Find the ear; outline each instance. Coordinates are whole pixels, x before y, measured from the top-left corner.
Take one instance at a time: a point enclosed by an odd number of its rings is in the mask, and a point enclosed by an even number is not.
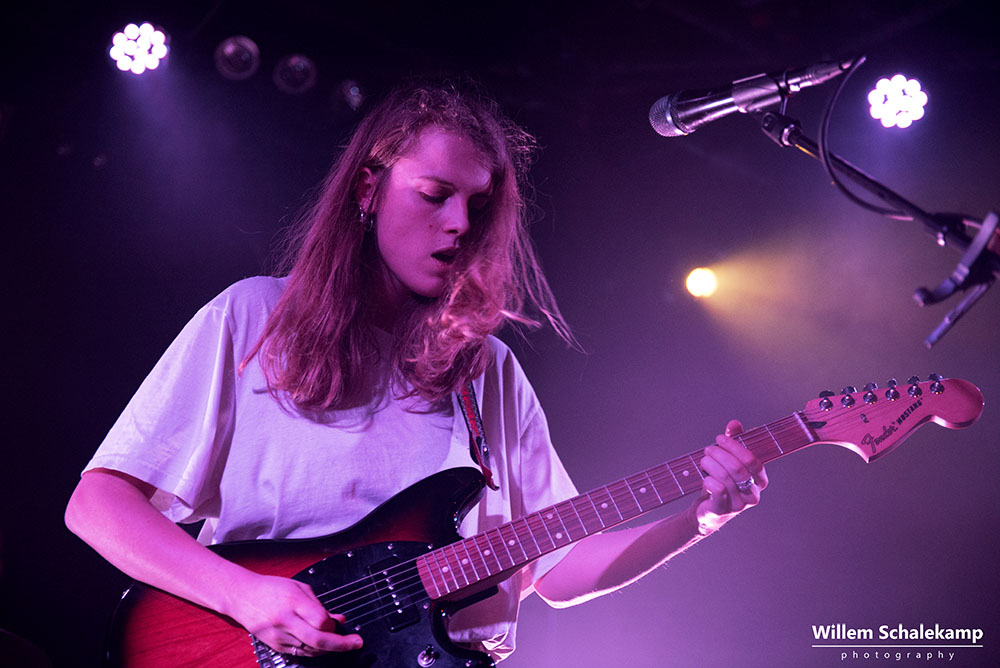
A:
[[[364,211],[371,212],[373,204],[377,178],[370,168],[366,167],[362,167],[358,175],[355,188],[355,192],[356,200]]]

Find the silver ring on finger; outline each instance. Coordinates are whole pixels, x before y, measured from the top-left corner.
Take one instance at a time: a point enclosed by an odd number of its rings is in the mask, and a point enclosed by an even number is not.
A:
[[[755,484],[755,480],[752,475],[745,480],[736,483],[736,487],[740,493],[749,493],[752,489]]]

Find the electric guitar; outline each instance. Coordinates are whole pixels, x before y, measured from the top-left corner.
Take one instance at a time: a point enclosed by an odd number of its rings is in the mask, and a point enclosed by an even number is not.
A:
[[[291,577],[309,584],[328,610],[347,616],[346,631],[360,633],[365,641],[362,649],[312,658],[297,657],[273,651],[230,619],[138,582],[125,591],[113,621],[107,650],[110,663],[126,668],[255,668],[326,666],[338,668],[396,668],[409,666],[447,668],[493,666],[488,655],[458,646],[449,640],[446,629],[450,613],[494,593],[497,584],[542,555],[639,516],[666,503],[701,490],[703,474],[698,465],[704,451],[698,450],[469,538],[461,539],[455,528],[484,491],[481,473],[473,468],[448,469],[417,483],[382,504],[358,524],[332,535],[316,539],[242,542],[212,546],[218,554],[262,574]],[[884,391],[871,385],[859,392],[849,386],[841,396],[825,393],[788,417],[744,432],[736,437],[764,463],[821,442],[851,449],[868,462],[888,454],[919,426],[930,421],[951,429],[969,426],[979,418],[984,404],[979,389],[966,381],[933,376],[926,383],[912,377],[906,387],[891,383]]]

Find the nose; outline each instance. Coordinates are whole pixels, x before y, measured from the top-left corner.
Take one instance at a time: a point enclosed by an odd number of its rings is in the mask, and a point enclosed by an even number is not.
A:
[[[454,235],[459,238],[466,234],[470,228],[470,221],[469,208],[467,203],[463,202],[458,198],[454,198],[449,209],[445,220],[444,231],[450,235]]]

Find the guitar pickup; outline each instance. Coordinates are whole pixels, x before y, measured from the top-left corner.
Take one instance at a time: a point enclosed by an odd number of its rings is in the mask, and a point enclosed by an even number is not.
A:
[[[414,573],[411,569],[398,567],[401,562],[400,558],[396,554],[372,564],[368,569],[371,580],[372,593],[377,599],[377,609],[381,611],[396,611],[384,616],[389,631],[396,631],[412,625],[419,621],[420,617],[411,599],[410,592],[414,590],[413,581]]]

